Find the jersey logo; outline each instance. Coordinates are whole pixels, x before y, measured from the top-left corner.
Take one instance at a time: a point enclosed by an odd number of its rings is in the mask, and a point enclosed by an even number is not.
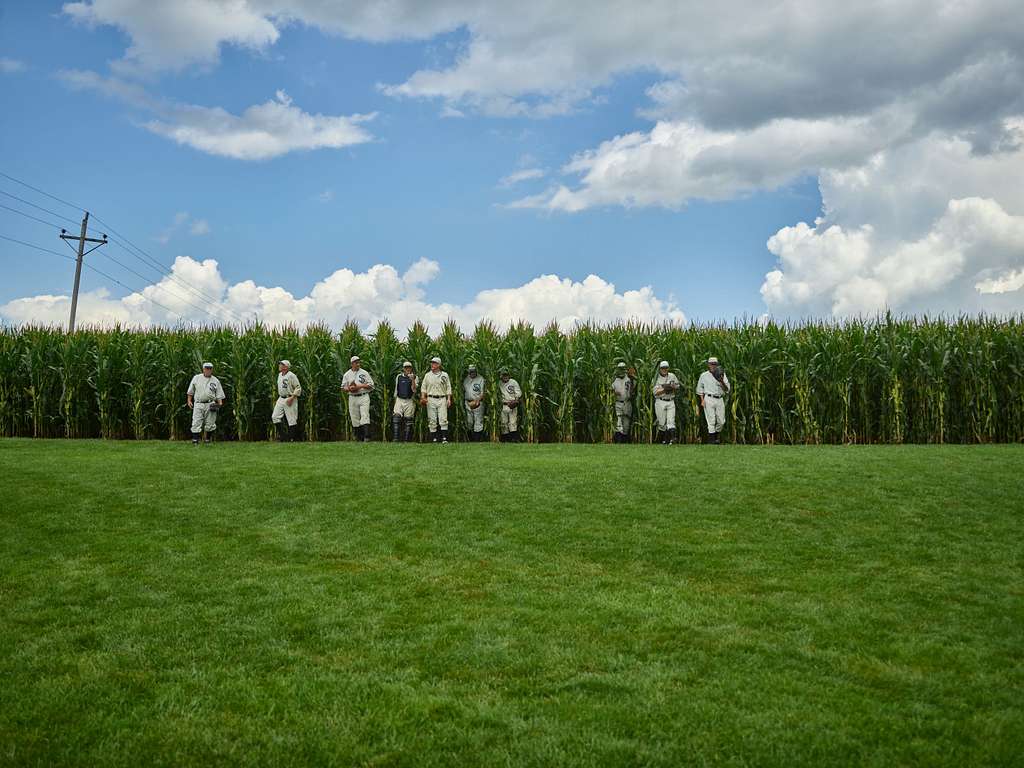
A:
[[[474,384],[472,388],[474,393],[478,393],[482,390],[479,384]]]
[[[366,383],[367,380],[365,374],[360,374],[358,377],[358,381],[361,383]]]

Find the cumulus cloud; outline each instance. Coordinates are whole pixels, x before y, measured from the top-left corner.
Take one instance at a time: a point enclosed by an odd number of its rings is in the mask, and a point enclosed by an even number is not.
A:
[[[675,303],[658,297],[650,286],[619,292],[616,286],[593,274],[580,281],[544,274],[518,287],[483,290],[466,304],[429,303],[429,285],[441,272],[436,261],[421,259],[401,273],[392,265],[378,264],[361,273],[343,267],[315,284],[306,296],[297,297],[283,288],[261,286],[250,280],[229,284],[221,275],[216,260],[199,261],[182,255],[175,260],[169,277],[123,298],[112,298],[104,288],[82,293],[77,316],[82,324],[145,326],[156,324],[227,322],[258,319],[270,325],[304,325],[322,320],[337,329],[350,320],[371,331],[381,320],[388,320],[401,332],[420,320],[435,332],[450,318],[468,331],[485,318],[503,327],[522,319],[540,327],[554,320],[563,330],[585,321],[604,323],[625,319],[684,324],[687,318]],[[69,306],[69,297],[46,295],[16,299],[0,306],[0,315],[6,322],[57,324],[66,322]],[[211,301],[207,302],[182,287],[183,282]]]
[[[177,0],[173,2],[152,2],[148,0],[93,0],[65,3],[62,12],[75,21],[88,26],[109,25],[123,30],[132,40],[121,64],[121,69],[178,70],[193,64],[212,64],[217,60],[221,45],[230,44],[258,50],[274,43],[279,37],[278,27],[268,17],[245,0]]]
[[[262,104],[251,106],[238,116],[221,108],[194,105],[153,98],[139,85],[116,78],[106,78],[94,72],[73,70],[59,72],[59,78],[71,88],[93,90],[131,105],[154,116],[141,123],[148,131],[209,154],[243,160],[266,160],[296,151],[329,148],[335,149],[371,141],[372,137],[362,125],[374,119],[375,114],[340,116],[309,114],[297,107],[283,90],[278,90],[273,98]]]
[[[822,167],[846,168],[883,149],[906,124],[898,113],[863,118],[823,120],[776,120],[749,131],[714,131],[692,122],[660,122],[649,132],[636,132],[619,136],[600,145],[597,149],[579,154],[563,167],[563,173],[579,175],[581,183],[574,189],[562,184],[544,193],[517,201],[514,207],[537,207],[573,212],[592,207],[610,205],[679,207],[691,199],[724,200],[759,189],[775,188]]]
[[[801,177],[817,175],[824,205],[819,221],[783,227],[768,242],[777,264],[766,276],[761,292],[772,314],[857,313],[888,307],[900,310],[1021,308],[1020,249],[1015,233],[1024,209],[1024,118],[1024,19],[1015,0],[893,0],[871,3],[742,0],[712,6],[700,0],[658,0],[624,5],[619,0],[490,2],[479,0],[392,0],[386,3],[325,3],[320,0],[196,0],[155,4],[140,0],[84,0],[65,6],[65,14],[83,23],[117,25],[132,39],[122,65],[153,69],[213,64],[223,44],[256,49],[272,46],[286,24],[306,24],[340,36],[377,41],[430,38],[440,33],[462,30],[450,59],[433,63],[381,88],[392,97],[438,100],[442,113],[543,117],[570,112],[623,74],[649,73],[653,81],[639,115],[653,125],[610,138],[570,157],[548,190],[516,200],[510,206],[570,212],[605,206],[683,207],[690,199],[725,200],[786,185]],[[186,130],[162,134],[236,147],[242,142],[217,135],[211,123],[235,138],[235,121],[202,111],[177,120]],[[106,84],[124,99],[145,98],[121,82]],[[248,112],[234,120],[259,124]]]
[[[841,171],[823,171],[819,179],[825,210],[816,222],[783,227],[768,240],[768,249],[779,261],[764,279],[760,292],[772,314],[783,316],[828,314],[846,316],[892,309],[905,312],[964,311],[1014,312],[1024,310],[1021,271],[1024,267],[1024,192],[1017,180],[1024,174],[1024,153],[1020,150],[978,155],[967,140],[932,136],[875,154],[864,164]]]
[[[777,118],[816,119],[865,114],[897,104],[907,104],[924,122],[961,124],[966,114],[974,125],[995,124],[1024,105],[1021,82],[1024,29],[1015,0],[974,0],[936,4],[927,0],[897,0],[868,4],[791,0],[770,4],[747,0],[711,6],[701,0],[654,0],[626,5],[617,0],[490,2],[482,0],[392,0],[386,3],[326,3],[321,0],[186,0],[174,3],[153,3],[146,0],[84,0],[64,5],[66,16],[87,24],[116,26],[132,39],[123,62],[148,69],[172,69],[215,62],[223,44],[258,50],[273,45],[287,23],[301,23],[343,36],[378,41],[427,38],[462,27],[467,39],[449,64],[415,71],[404,81],[385,86],[395,96],[440,99],[447,104],[506,114],[561,114],[619,74],[643,70],[662,74],[664,84],[651,94],[666,117],[693,120],[716,129],[750,128]]]

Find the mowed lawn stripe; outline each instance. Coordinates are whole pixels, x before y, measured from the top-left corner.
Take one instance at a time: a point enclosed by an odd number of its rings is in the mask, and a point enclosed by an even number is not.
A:
[[[0,440],[0,466],[6,479],[0,530],[0,762],[17,765],[350,764],[394,765],[1011,764],[1024,746],[1024,450],[1016,446],[741,447],[269,444],[220,444],[208,449],[168,443]]]

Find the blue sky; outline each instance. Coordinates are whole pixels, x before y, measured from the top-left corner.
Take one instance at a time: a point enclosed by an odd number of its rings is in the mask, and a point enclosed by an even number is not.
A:
[[[153,20],[152,3],[95,0],[70,10],[61,3],[8,3],[0,17],[0,87],[10,108],[0,125],[3,172],[87,208],[223,306],[203,305],[219,317],[257,314],[271,321],[354,318],[368,326],[385,314],[399,323],[452,315],[467,325],[485,314],[497,320],[552,318],[729,320],[744,316],[837,316],[878,311],[1018,311],[1024,274],[1024,202],[1011,179],[1020,168],[1020,104],[995,92],[985,121],[967,119],[948,84],[975,72],[993,41],[977,40],[978,55],[936,65],[933,77],[911,76],[912,63],[896,62],[888,97],[814,95],[815,82],[789,83],[828,65],[828,20],[774,85],[761,74],[774,60],[770,49],[739,83],[698,39],[671,30],[680,20],[668,10],[650,20],[670,54],[649,55],[650,34],[603,43],[605,33],[557,24],[524,6],[522,26],[509,40],[496,6],[445,10],[423,24],[404,15],[369,28],[362,19],[318,17],[299,0],[287,9],[254,2],[237,19],[237,29],[276,30],[275,40],[238,42],[230,17],[205,51],[191,43],[211,26],[187,17]],[[357,124],[368,140],[310,150],[291,135],[261,158],[224,156],[231,138],[217,133],[209,108],[239,116],[274,99],[298,117],[375,115]],[[72,280],[71,262],[2,242],[5,276],[0,289],[0,317],[10,321],[58,321],[64,304]],[[86,271],[82,290],[110,289],[84,309],[93,322],[169,322],[176,319],[144,301],[159,296],[187,319],[208,319],[106,259],[107,252],[151,276],[131,255],[109,245],[88,258],[134,290],[130,292]],[[53,229],[0,209],[0,234],[64,251]],[[2,178],[0,189],[75,218],[77,213]],[[923,158],[944,172],[908,183],[896,173]],[[171,130],[212,132],[206,149],[168,137]],[[283,289],[291,299],[268,293],[231,297],[230,287],[251,280],[258,289]],[[347,267],[353,272],[302,305],[318,282]],[[404,287],[394,281],[425,259],[427,276]],[[706,37],[737,35],[693,12]],[[1005,40],[1008,74],[1021,75],[1013,35]],[[544,176],[503,187],[499,180],[524,169]],[[576,51],[570,67],[544,59],[558,49]],[[977,136],[995,130],[1004,140],[983,148]],[[582,152],[593,160],[583,170],[567,167]],[[591,273],[604,281],[592,291],[578,286]],[[540,275],[558,275],[559,285],[531,283]],[[52,219],[6,197],[2,203]],[[161,133],[144,127],[155,120],[171,127]],[[900,93],[900,63],[907,68],[905,92]],[[441,83],[421,88],[422,72]],[[638,138],[627,146],[614,143],[628,133]]]

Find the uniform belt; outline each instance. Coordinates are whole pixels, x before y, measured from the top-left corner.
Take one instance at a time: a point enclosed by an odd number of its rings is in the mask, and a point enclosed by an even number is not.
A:
[[[664,401],[671,401],[675,399],[674,397],[668,397],[658,396],[658,399]]]
[[[445,399],[449,396],[445,395],[427,395],[428,398],[435,399]]]
[[[293,396],[294,395],[288,394],[279,394],[279,398],[282,399],[286,399]]]
[[[396,399],[399,400],[412,400],[415,398],[411,397],[408,397],[408,398],[397,396]]]
[[[704,393],[705,396],[720,399],[724,396],[708,393]]]

